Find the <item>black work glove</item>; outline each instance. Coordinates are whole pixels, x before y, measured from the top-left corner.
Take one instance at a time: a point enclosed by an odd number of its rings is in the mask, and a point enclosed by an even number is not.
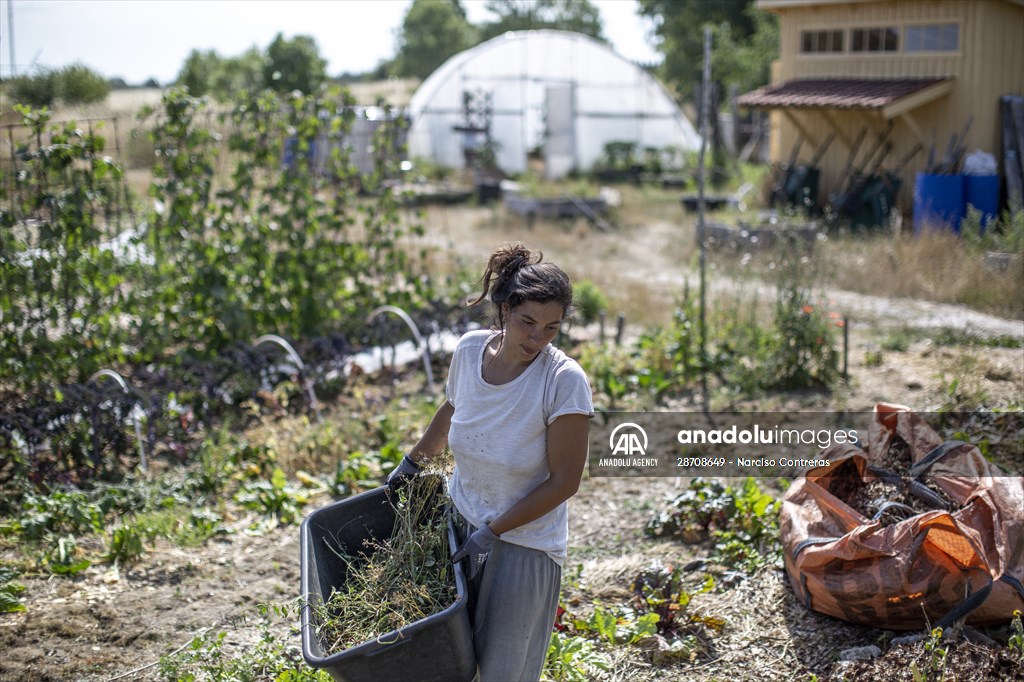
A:
[[[468,558],[468,578],[471,580],[475,579],[488,557],[491,548],[498,538],[489,527],[485,524],[470,535],[452,558],[454,564],[465,558]]]
[[[410,480],[414,478],[419,474],[421,468],[407,453],[401,461],[391,472],[387,478],[386,482],[392,493],[396,493]]]

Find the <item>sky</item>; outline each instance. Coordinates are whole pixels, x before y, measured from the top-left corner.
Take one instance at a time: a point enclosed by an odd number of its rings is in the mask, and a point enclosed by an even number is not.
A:
[[[288,39],[300,34],[313,36],[332,76],[368,71],[395,53],[397,31],[412,0],[0,0],[0,78],[11,75],[13,26],[13,64],[19,74],[34,66],[56,68],[80,62],[108,78],[120,77],[130,84],[140,84],[152,77],[163,85],[175,79],[191,49],[214,50],[222,57],[237,56],[254,45],[263,51],[280,31]],[[592,0],[601,10],[605,33],[615,51],[630,60],[653,63],[661,60],[649,36],[650,22],[636,15],[636,0]],[[463,0],[470,21],[477,24],[490,18],[482,0]]]

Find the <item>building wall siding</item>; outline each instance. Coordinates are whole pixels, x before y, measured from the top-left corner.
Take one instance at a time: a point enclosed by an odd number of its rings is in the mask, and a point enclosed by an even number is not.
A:
[[[773,72],[774,81],[819,77],[881,78],[954,77],[954,89],[948,95],[909,112],[923,136],[925,148],[902,171],[903,187],[899,196],[899,206],[906,211],[911,205],[914,173],[925,168],[933,132],[937,158],[941,159],[949,144],[950,136],[963,130],[972,114],[973,119],[966,143],[967,150],[981,149],[999,157],[1000,138],[999,97],[1009,94],[1024,95],[1024,7],[1004,0],[893,0],[868,3],[835,4],[777,9],[780,20],[780,58]],[[840,55],[804,55],[799,52],[801,31],[847,28],[894,25],[900,28],[900,52],[885,54],[850,54],[848,30],[846,37],[846,52]],[[903,26],[914,23],[940,23],[955,22],[960,25],[960,51],[948,54],[928,53],[919,55],[903,53]],[[867,154],[875,135],[884,130],[888,122],[877,112],[832,112],[828,114],[849,140],[853,140],[864,125],[870,129],[857,161]],[[800,132],[781,112],[773,112],[772,156],[777,159],[788,159]],[[850,148],[837,138],[821,162],[823,188],[834,188],[850,155]],[[896,118],[889,139],[894,145],[883,166],[891,168],[920,141],[904,121]],[[793,111],[808,132],[820,142],[834,129],[826,117],[817,111]],[[805,141],[800,158],[809,158],[814,149]]]

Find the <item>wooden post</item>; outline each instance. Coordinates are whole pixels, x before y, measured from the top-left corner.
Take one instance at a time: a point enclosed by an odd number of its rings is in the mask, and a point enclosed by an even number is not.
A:
[[[618,315],[615,341],[615,345],[620,346],[622,342],[622,339],[624,331],[624,317],[623,313]]]

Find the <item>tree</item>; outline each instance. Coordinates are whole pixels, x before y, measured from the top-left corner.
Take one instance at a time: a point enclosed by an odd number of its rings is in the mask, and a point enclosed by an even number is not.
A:
[[[238,57],[225,58],[221,63],[212,80],[212,92],[219,99],[225,100],[236,96],[242,92],[253,93],[264,89],[264,71],[267,59],[255,45]]]
[[[577,32],[590,36],[603,42],[607,42],[603,34],[603,22],[598,8],[589,0],[487,0],[486,9],[498,17],[495,21],[483,24],[480,29],[481,42],[509,31],[539,29],[553,29]]]
[[[176,80],[177,84],[186,88],[189,94],[194,97],[202,97],[211,91],[214,77],[221,67],[221,59],[214,50],[202,51],[193,49],[189,54]]]
[[[399,48],[393,67],[396,76],[408,76],[424,79],[451,56],[473,45],[474,31],[466,17],[465,11],[458,0],[414,0],[405,16],[398,36]]]
[[[305,94],[315,94],[326,80],[326,61],[321,57],[315,41],[311,36],[299,35],[288,41],[279,32],[268,48],[263,70],[265,86],[283,94],[297,90]]]
[[[777,18],[772,14],[757,10],[755,6],[749,5],[745,12],[752,20],[754,31],[744,39],[737,40],[729,24],[723,23],[713,26],[712,71],[716,82],[727,86],[736,85],[741,93],[769,83],[771,62],[778,56],[779,36]]]
[[[778,24],[775,16],[757,9],[753,0],[717,0],[713,3],[702,0],[639,0],[640,14],[654,19],[656,34],[660,40],[659,48],[665,58],[661,70],[663,79],[674,84],[681,95],[688,96],[700,80],[703,61],[703,25],[712,24],[714,32],[712,63],[719,68],[713,70],[713,79],[721,85],[736,83],[747,89],[768,82],[770,63],[776,57],[778,48]]]

